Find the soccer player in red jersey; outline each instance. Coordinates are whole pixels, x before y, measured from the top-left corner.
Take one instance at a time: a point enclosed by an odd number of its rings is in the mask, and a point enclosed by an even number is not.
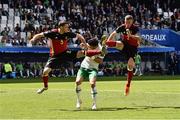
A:
[[[105,39],[102,42],[103,45],[107,45],[109,47],[114,47],[120,50],[122,50],[123,53],[126,57],[128,62],[127,67],[127,72],[128,70],[127,77],[127,82],[125,88],[125,95],[127,96],[129,94],[131,81],[133,76],[133,69],[135,66],[134,58],[137,53],[137,49],[140,44],[141,39],[139,35],[137,34],[139,30],[138,27],[133,24],[133,17],[131,15],[127,15],[126,17],[125,15],[125,23],[120,26],[114,31],[112,32],[108,38],[109,39]],[[115,41],[114,38],[117,33],[120,33],[122,40],[123,41]]]
[[[50,56],[48,61],[44,68],[43,72],[42,77],[44,83],[44,87],[38,90],[37,93],[40,94],[46,90],[48,89],[48,78],[49,74],[52,70],[67,62],[79,57],[83,57],[84,55],[89,56],[91,56],[102,53],[100,52],[102,51],[86,51],[86,54],[84,50],[76,51],[72,51],[68,49],[68,39],[71,38],[75,38],[77,37],[85,46],[83,47],[87,48],[87,45],[85,40],[83,36],[77,33],[70,32],[69,23],[65,21],[63,21],[59,23],[58,28],[59,29],[53,29],[50,31],[43,32],[35,35],[30,41],[32,43],[36,42],[39,38],[44,37],[50,38],[49,39],[48,43],[49,41],[50,52]]]

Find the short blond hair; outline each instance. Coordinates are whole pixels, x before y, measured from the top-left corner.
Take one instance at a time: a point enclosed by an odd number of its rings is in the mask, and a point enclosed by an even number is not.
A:
[[[126,15],[125,18],[125,20],[133,20],[133,16],[131,15]]]

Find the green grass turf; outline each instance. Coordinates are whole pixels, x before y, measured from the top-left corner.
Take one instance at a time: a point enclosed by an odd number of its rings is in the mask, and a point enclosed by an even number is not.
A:
[[[55,81],[49,83],[49,90],[44,93],[40,95],[36,93],[37,88],[42,87],[42,84],[38,78],[24,79],[0,80],[0,119],[65,119],[168,119],[180,119],[180,81],[179,76],[175,79],[171,77],[163,76],[156,76],[157,80],[156,80],[152,78],[148,78],[144,80],[146,77],[135,78],[137,79],[132,82],[131,94],[127,97],[123,95],[124,89],[125,81],[123,81],[124,77],[113,77],[99,78],[97,84],[98,94],[97,105],[98,109],[95,111],[90,110],[91,104],[90,87],[88,82],[84,82],[82,86],[82,98],[83,102],[82,107],[80,111],[75,109],[76,97],[74,87],[75,87],[74,83],[70,81],[75,78],[67,78],[61,79],[62,82],[58,82],[58,79],[53,78],[51,81]],[[167,80],[158,80],[159,78]],[[69,82],[63,82],[68,80]]]

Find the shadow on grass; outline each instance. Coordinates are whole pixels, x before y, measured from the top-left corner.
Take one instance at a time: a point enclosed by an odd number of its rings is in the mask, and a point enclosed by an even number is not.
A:
[[[144,109],[160,109],[165,108],[176,109],[180,109],[180,107],[178,106],[136,106]]]
[[[4,91],[0,90],[0,94],[3,93],[7,93],[7,91]]]
[[[67,109],[50,109],[50,111],[69,111],[73,112],[74,110],[74,112],[85,111],[115,111],[130,110],[137,110],[138,111],[152,109],[168,109],[166,108],[173,109],[180,109],[180,107],[170,106],[138,106],[136,107],[123,107],[119,108],[121,107],[117,108],[119,107],[115,108],[117,107],[112,107],[98,108],[97,110],[93,110],[89,108],[83,108],[79,110],[77,109],[71,109],[73,110]]]

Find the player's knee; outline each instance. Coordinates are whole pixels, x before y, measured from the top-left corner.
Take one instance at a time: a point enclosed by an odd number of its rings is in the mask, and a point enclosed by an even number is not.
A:
[[[96,84],[97,83],[93,80],[90,81],[91,88],[94,88]]]
[[[48,75],[51,70],[51,68],[45,68],[43,72],[42,76],[48,76]]]
[[[134,68],[132,65],[128,65],[127,68],[128,71],[133,71],[133,67]]]
[[[76,85],[80,85],[82,82],[80,80],[76,80],[75,84],[76,82]]]
[[[136,65],[132,62],[129,62],[127,66],[128,69],[133,69],[135,66]]]
[[[80,85],[82,82],[82,80],[77,78],[75,82],[77,84],[75,85]]]
[[[94,88],[96,86],[94,82],[92,85],[91,83],[91,88]]]

